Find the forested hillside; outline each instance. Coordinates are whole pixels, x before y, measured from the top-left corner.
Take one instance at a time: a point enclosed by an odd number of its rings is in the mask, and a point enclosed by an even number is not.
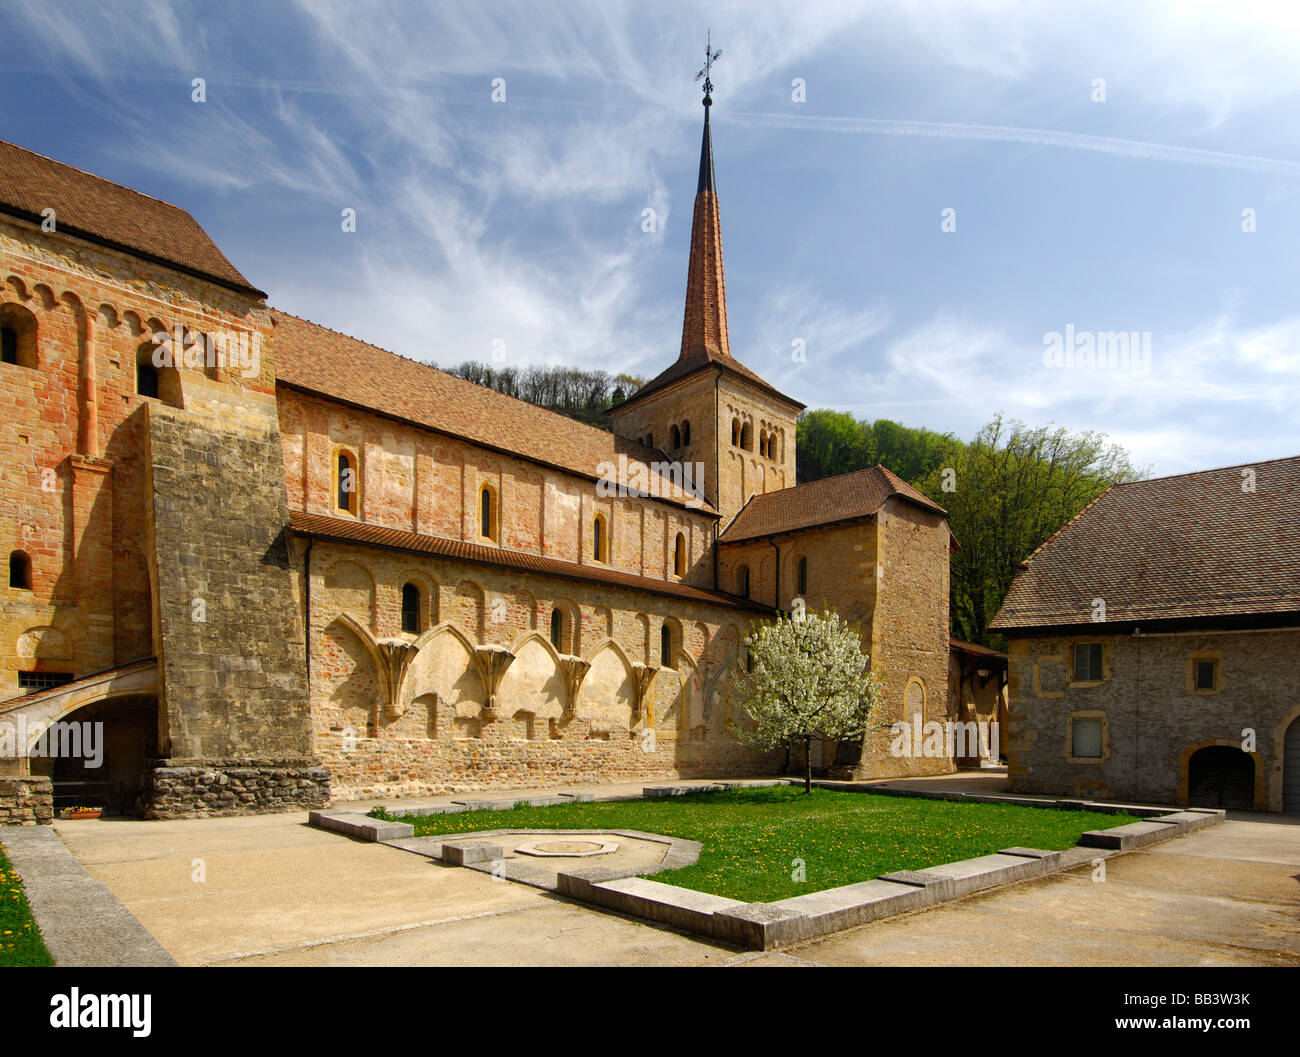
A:
[[[797,470],[800,483],[881,463],[948,510],[950,526],[961,548],[951,558],[950,624],[955,637],[996,646],[986,630],[1008,590],[1019,564],[1113,483],[1144,477],[1125,450],[1096,432],[1073,433],[1054,426],[1031,427],[998,415],[969,441],[885,420],[866,422],[830,409],[803,413],[797,428]]]
[[[450,374],[600,428],[609,429],[608,408],[620,402],[642,386],[644,379],[624,374],[611,375],[601,370],[587,371],[565,367],[528,366],[520,368],[466,360],[455,366],[442,368]]]

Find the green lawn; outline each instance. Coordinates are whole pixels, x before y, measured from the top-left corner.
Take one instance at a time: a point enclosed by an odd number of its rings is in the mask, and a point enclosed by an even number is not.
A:
[[[900,869],[918,869],[1020,846],[1060,851],[1073,846],[1085,830],[1108,828],[1137,820],[1133,816],[1003,805],[929,800],[815,789],[809,795],[796,787],[766,787],[650,800],[576,804],[425,816],[382,815],[414,825],[416,836],[508,828],[569,829],[635,829],[701,841],[703,846],[697,865],[659,875],[657,880],[745,901],[771,901],[866,880]],[[804,880],[794,880],[798,859],[804,860]]]
[[[4,853],[3,846],[0,846],[0,967],[27,966],[52,966],[54,962],[43,944],[38,927],[33,918],[24,893],[21,880]]]

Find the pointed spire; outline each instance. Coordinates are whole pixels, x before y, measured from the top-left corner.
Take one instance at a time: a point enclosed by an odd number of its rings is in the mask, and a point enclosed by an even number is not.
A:
[[[709,67],[717,55],[706,51],[706,60],[703,104],[705,111],[697,192],[694,207],[687,289],[680,359],[704,352],[710,359],[719,356],[730,357],[718,200],[716,190],[709,116],[713,84],[708,78]]]
[[[706,97],[705,102],[705,119],[703,133],[697,193],[707,191],[716,192],[714,173],[713,155],[709,119],[709,109],[712,100]]]

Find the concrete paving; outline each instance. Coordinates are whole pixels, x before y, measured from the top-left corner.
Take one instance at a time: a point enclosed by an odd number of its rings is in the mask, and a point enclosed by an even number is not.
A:
[[[734,965],[738,966],[869,965],[1184,965],[1217,964],[1300,965],[1300,817],[1234,812],[1227,823],[1136,852],[1106,857],[1106,881],[1093,882],[1088,862],[1069,872],[1014,885],[767,954],[746,953],[469,870],[445,866],[402,851],[309,828],[304,814],[178,821],[58,821],[54,827],[93,878],[102,881],[180,963],[232,965]]]
[[[0,841],[23,882],[29,905],[49,954],[60,967],[142,967],[171,966],[177,963],[101,881],[94,880],[54,832],[46,826],[6,827],[0,834]]]

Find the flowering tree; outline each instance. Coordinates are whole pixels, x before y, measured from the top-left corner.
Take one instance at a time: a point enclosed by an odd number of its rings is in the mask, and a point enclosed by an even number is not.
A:
[[[862,653],[859,634],[832,612],[796,614],[757,627],[745,641],[750,660],[737,680],[732,702],[749,714],[753,726],[732,728],[740,741],[769,749],[803,743],[805,763],[805,793],[811,790],[811,743],[815,737],[836,740],[863,735],[869,727],[871,714],[879,700],[880,686],[875,674],[868,669],[869,658]]]

